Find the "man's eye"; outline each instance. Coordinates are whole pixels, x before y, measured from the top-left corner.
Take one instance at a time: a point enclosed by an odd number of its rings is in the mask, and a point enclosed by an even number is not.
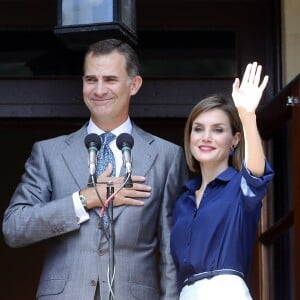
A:
[[[106,82],[111,83],[113,83],[117,81],[117,79],[115,78],[108,78],[107,77]]]
[[[93,78],[86,77],[88,78],[84,78],[85,82],[88,83],[93,83],[97,81]]]

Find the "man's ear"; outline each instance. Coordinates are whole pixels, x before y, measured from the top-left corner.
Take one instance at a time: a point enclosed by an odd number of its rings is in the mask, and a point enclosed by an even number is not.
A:
[[[143,81],[141,76],[138,75],[134,77],[131,81],[131,91],[130,95],[135,95],[139,90],[142,85],[142,81]]]

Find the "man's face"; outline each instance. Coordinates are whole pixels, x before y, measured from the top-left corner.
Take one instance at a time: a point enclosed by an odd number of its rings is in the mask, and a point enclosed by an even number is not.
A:
[[[86,105],[90,111],[92,120],[100,127],[104,130],[110,130],[120,125],[127,119],[128,115],[130,100],[131,96],[137,93],[143,81],[139,75],[131,79],[128,75],[125,66],[125,57],[117,52],[113,52],[105,55],[96,55],[90,54],[86,57],[85,66],[85,72],[83,78],[83,98]]]

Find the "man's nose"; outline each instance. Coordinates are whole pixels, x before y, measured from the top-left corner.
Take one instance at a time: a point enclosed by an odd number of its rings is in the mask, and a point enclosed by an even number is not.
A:
[[[99,95],[103,95],[101,94],[105,93],[106,89],[105,83],[104,82],[99,80],[96,85],[95,88],[95,93]]]

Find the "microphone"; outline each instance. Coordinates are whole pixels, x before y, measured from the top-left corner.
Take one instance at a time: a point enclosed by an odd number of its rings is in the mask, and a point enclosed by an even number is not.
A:
[[[97,134],[93,133],[89,134],[85,137],[85,144],[88,150],[89,156],[88,161],[89,173],[91,178],[95,176],[97,160],[97,154],[101,146],[101,142],[100,138]]]
[[[129,176],[128,185],[125,186],[129,187],[132,187],[132,182],[130,176],[132,172],[132,159],[131,150],[134,144],[134,140],[132,136],[130,134],[126,133],[122,133],[117,137],[116,142],[117,147],[122,151],[123,157],[123,162],[125,166],[127,176]]]

